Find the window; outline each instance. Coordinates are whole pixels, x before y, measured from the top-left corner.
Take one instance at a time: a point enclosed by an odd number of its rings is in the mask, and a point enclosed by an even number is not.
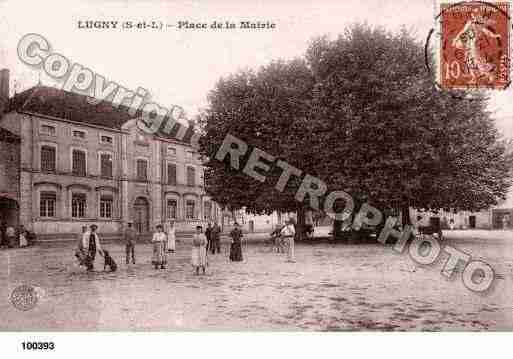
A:
[[[103,218],[110,218],[112,217],[113,209],[113,198],[114,197],[105,195],[100,197],[100,217]]]
[[[195,217],[195,201],[193,200],[187,200],[186,203],[186,219],[194,219]]]
[[[86,195],[82,193],[73,193],[72,196],[72,217],[75,218],[84,218],[86,215],[86,207],[87,209],[86,201]]]
[[[74,138],[76,138],[85,139],[86,135],[87,134],[83,131],[77,130],[73,130],[72,134]]]
[[[112,144],[113,142],[113,138],[110,136],[103,135],[99,138],[101,139],[101,143],[106,144]]]
[[[168,156],[172,156],[172,157],[176,156],[176,148],[172,146],[168,146],[167,150],[167,154]]]
[[[100,155],[100,171],[101,177],[111,178],[113,173],[113,168],[112,155],[107,153],[103,153],[101,154]]]
[[[205,177],[205,172],[200,170],[200,185],[204,187],[206,186]]]
[[[174,164],[168,164],[167,167],[167,183],[170,185],[175,185],[177,184],[176,177],[176,165]]]
[[[170,200],[167,200],[167,214],[168,218],[172,219],[176,219],[177,217],[177,201],[172,199],[168,199]]]
[[[46,145],[41,147],[41,171],[44,172],[55,172],[56,168],[56,151],[55,147],[51,146],[46,146]]]
[[[42,134],[51,135],[55,135],[56,133],[56,128],[54,126],[48,125],[42,125],[41,128],[41,132]]]
[[[195,169],[192,167],[187,167],[187,185],[190,186],[195,186]]]
[[[56,197],[56,196],[55,192],[41,192],[40,195],[40,217],[55,217]]]
[[[75,175],[81,176],[85,176],[86,172],[86,155],[85,151],[79,150],[73,150],[72,153],[72,173]]]
[[[191,151],[186,151],[186,159],[188,160],[192,160],[193,158],[193,152]]]
[[[147,180],[147,161],[143,159],[138,159],[136,163],[136,175],[138,180]]]
[[[212,208],[211,203],[210,201],[206,201],[205,203],[204,201],[204,219],[209,220],[213,219],[212,218]]]

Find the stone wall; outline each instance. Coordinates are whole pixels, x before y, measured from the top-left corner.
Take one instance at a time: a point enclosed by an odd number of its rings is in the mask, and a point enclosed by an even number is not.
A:
[[[0,193],[10,193],[16,201],[19,197],[19,184],[20,174],[19,170],[20,166],[20,144],[15,142],[0,141]]]

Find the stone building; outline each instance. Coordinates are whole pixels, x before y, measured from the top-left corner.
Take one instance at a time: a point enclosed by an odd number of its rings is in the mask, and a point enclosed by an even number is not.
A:
[[[244,232],[271,232],[278,227],[284,225],[289,218],[295,218],[295,213],[283,213],[275,211],[268,215],[260,214],[262,215],[257,215],[249,213],[246,213],[245,208],[234,211],[226,210],[222,212],[221,221],[223,230],[228,231],[233,227],[235,222],[239,225]]]
[[[447,229],[451,227],[452,222],[455,229],[513,229],[513,191],[509,191],[506,199],[499,202],[497,206],[494,206],[488,209],[476,212],[466,211],[455,211],[439,210],[438,212],[424,211],[419,211],[414,209],[410,209],[410,218],[415,219],[419,214],[422,218],[421,225],[428,225],[434,222],[439,222],[443,229]]]
[[[4,223],[11,226],[17,226],[19,223],[19,210],[18,201],[20,194],[19,188],[20,170],[20,138],[12,132],[0,127],[0,223]],[[7,109],[9,105],[9,99],[8,95],[9,89],[9,74],[7,70],[0,70],[0,118]]]
[[[0,127],[0,154],[2,157],[2,161],[0,161],[0,223],[4,223],[11,226],[17,226],[19,215],[18,201],[19,195],[19,181],[20,147],[19,145],[20,141],[19,137]]]
[[[100,233],[117,235],[128,220],[134,222],[136,229],[143,233],[153,230],[156,224],[174,220],[179,231],[190,231],[195,225],[217,220],[220,212],[218,206],[205,194],[202,162],[197,153],[188,143],[172,137],[161,137],[144,133],[138,129],[135,117],[130,115],[127,108],[114,108],[108,101],[93,105],[89,103],[87,97],[45,86],[37,86],[16,95],[6,103],[0,123],[3,133],[9,134],[10,142],[2,141],[2,149],[6,146],[18,146],[19,159],[14,155],[11,161],[19,163],[18,177],[6,173],[0,177],[0,201],[16,201],[10,203],[19,210],[19,223],[33,229],[40,237],[73,235],[80,232],[82,226],[97,223]],[[3,84],[8,81],[8,72],[3,71]],[[7,95],[3,87],[3,99]]]

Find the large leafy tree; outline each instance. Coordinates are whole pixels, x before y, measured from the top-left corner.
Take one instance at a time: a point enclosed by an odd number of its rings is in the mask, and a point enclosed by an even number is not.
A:
[[[304,206],[293,199],[300,180],[293,177],[283,192],[273,189],[282,171],[274,165],[268,174],[265,182],[260,182],[230,167],[229,161],[221,162],[214,160],[215,155],[226,135],[230,134],[246,142],[249,147],[244,162],[255,147],[271,155],[303,170],[311,168],[312,149],[308,147],[305,130],[313,86],[313,77],[304,60],[298,59],[290,61],[275,61],[256,72],[250,71],[241,71],[219,81],[209,95],[209,106],[202,117],[201,125],[204,135],[200,141],[200,152],[210,160],[205,176],[207,192],[219,203],[231,209],[246,207],[247,211],[258,214],[265,213],[269,214],[276,210],[284,212],[303,211]]]
[[[442,208],[478,210],[494,204],[505,195],[511,183],[511,155],[507,152],[505,142],[501,141],[486,106],[485,96],[473,96],[472,100],[465,99],[465,93],[450,93],[437,90],[424,64],[424,47],[405,31],[394,34],[364,25],[354,25],[334,40],[319,38],[311,42],[304,59],[274,62],[258,71],[241,71],[219,81],[208,97],[210,104],[201,122],[204,135],[200,142],[200,153],[211,159],[206,175],[207,191],[216,201],[232,209],[244,207],[255,213],[269,213],[273,210],[303,212],[306,205],[297,203],[294,198],[300,179],[294,177],[282,193],[272,189],[282,171],[275,167],[265,182],[261,183],[230,167],[228,162],[219,162],[213,159],[226,134],[230,133],[245,141],[251,147],[257,147],[326,182],[330,190],[344,190],[353,196],[357,205],[368,200],[380,209],[401,208],[437,209]]]
[[[346,189],[357,198],[368,198],[378,207],[384,209],[392,207],[400,208],[405,212],[409,206],[422,209],[456,209],[479,210],[497,203],[497,199],[504,197],[511,183],[511,160],[488,112],[484,96],[474,96],[469,100],[464,93],[445,92],[434,89],[432,77],[425,69],[423,45],[414,40],[405,30],[395,34],[363,25],[356,25],[333,41],[322,38],[315,40],[307,50],[307,57],[316,81],[312,105],[312,131],[321,135],[313,136],[319,157],[317,171],[331,186]]]

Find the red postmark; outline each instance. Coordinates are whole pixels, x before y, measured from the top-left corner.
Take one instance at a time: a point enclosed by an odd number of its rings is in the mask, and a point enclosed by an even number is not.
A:
[[[441,32],[439,78],[441,86],[447,89],[462,89],[479,88],[502,89],[508,87],[510,80],[510,10],[509,3],[501,2],[492,3],[476,2],[455,3],[441,4],[440,9]]]

